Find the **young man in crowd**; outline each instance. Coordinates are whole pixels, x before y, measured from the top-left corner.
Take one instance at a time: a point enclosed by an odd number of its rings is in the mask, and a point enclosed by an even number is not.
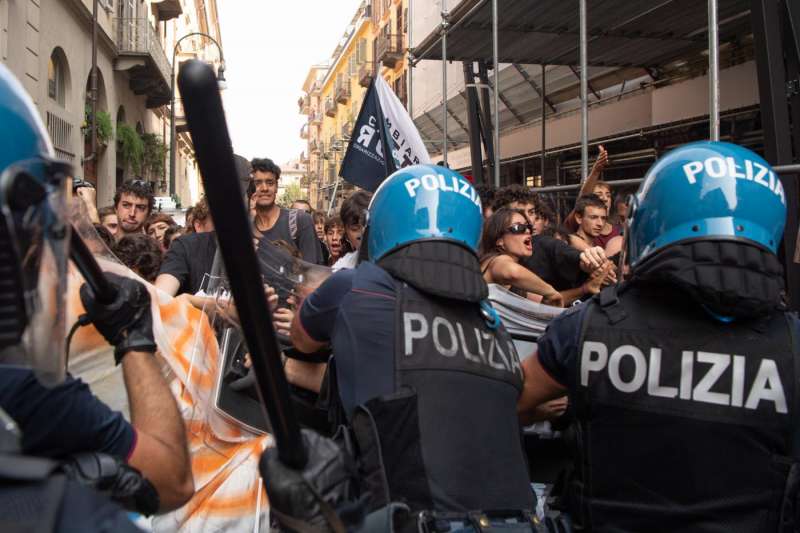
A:
[[[326,219],[325,214],[321,211],[314,211],[312,215],[314,226],[316,236],[320,245],[321,253],[321,264],[329,265],[330,254],[325,243],[325,223]]]
[[[148,184],[141,180],[131,180],[123,183],[117,190],[114,197],[114,207],[118,220],[120,233],[116,239],[126,234],[144,233],[144,224],[152,211],[154,204],[154,196]]]
[[[173,218],[165,213],[153,213],[147,220],[145,224],[145,231],[148,236],[156,240],[161,248],[162,252],[166,252],[166,247],[164,243],[164,235],[169,228],[175,226],[176,224]]]
[[[604,202],[598,197],[594,195],[588,195],[578,199],[575,209],[575,217],[577,228],[574,235],[586,245],[591,246],[597,245],[596,240],[600,235],[607,221],[607,208]],[[572,242],[576,241],[573,237]]]
[[[314,211],[310,204],[307,200],[301,200],[295,200],[291,205],[291,209],[295,209],[300,210],[313,215]]]
[[[306,262],[318,264],[322,262],[321,251],[314,228],[314,223],[310,214],[301,211],[282,208],[276,203],[278,187],[281,172],[280,167],[268,158],[256,158],[251,161],[251,180],[248,189],[249,199],[255,210],[254,228],[255,236],[258,240],[274,241],[281,240],[292,243],[300,250],[303,258]]]
[[[193,233],[205,233],[214,231],[214,226],[213,222],[206,198],[202,197],[192,209],[192,217],[191,226],[193,230]]]
[[[333,264],[341,258],[343,254],[344,244],[345,227],[340,217],[336,216],[328,219],[325,223],[325,243],[330,255],[329,262],[329,266]]]
[[[333,264],[333,269],[337,270],[345,268],[356,268],[358,261],[358,254],[361,244],[364,230],[365,214],[368,208],[372,195],[365,191],[356,191],[347,198],[342,204],[340,211],[340,218],[344,226],[345,233],[344,248],[344,253],[342,257]]]
[[[104,226],[115,240],[117,239],[119,232],[119,224],[117,215],[114,206],[108,206],[98,210],[99,220],[101,225]]]

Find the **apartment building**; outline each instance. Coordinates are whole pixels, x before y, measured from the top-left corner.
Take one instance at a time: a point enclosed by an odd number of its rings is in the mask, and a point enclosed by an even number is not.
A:
[[[337,177],[366,89],[377,72],[385,79],[405,104],[406,97],[407,0],[365,0],[360,6],[327,63],[311,66],[303,87],[303,96],[298,100],[300,113],[308,116],[308,122],[301,127],[300,136],[308,142],[307,149],[301,157],[308,169],[307,178],[310,202],[316,209],[335,210],[343,198],[354,188]]]
[[[99,0],[97,12],[97,90],[96,97],[98,132],[97,150],[93,154],[90,127],[92,103],[91,87],[93,0],[0,0],[0,59],[19,78],[32,97],[43,118],[58,156],[72,163],[75,174],[97,184],[99,206],[110,205],[117,185],[127,179],[137,177],[152,182],[157,195],[169,195],[168,170],[169,132],[173,43],[183,34],[198,31],[212,34],[219,42],[219,27],[215,0],[164,0],[160,2],[137,0]],[[199,177],[190,146],[183,142],[176,160],[179,179],[174,189],[177,199],[187,205],[197,199]],[[204,58],[207,43],[202,42],[197,55]],[[186,50],[189,41],[180,44],[179,52]]]

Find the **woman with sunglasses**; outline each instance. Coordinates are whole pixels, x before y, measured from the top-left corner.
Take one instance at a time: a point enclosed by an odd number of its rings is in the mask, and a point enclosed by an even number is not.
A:
[[[493,213],[486,222],[480,243],[480,260],[482,273],[487,283],[494,283],[508,287],[517,294],[524,297],[529,293],[540,295],[543,303],[560,307],[564,305],[563,297],[556,289],[519,263],[520,258],[532,255],[532,225],[522,210],[508,208],[501,208]]]

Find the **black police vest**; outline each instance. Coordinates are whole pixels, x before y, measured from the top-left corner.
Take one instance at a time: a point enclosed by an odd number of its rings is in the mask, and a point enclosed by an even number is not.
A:
[[[394,363],[396,393],[371,400],[355,410],[351,422],[362,456],[367,486],[375,508],[390,501],[404,501],[414,510],[460,511],[505,509],[532,510],[535,505],[527,474],[516,410],[523,377],[518,357],[510,337],[502,327],[495,331],[488,328],[478,305],[431,297],[397,281]]]
[[[634,286],[623,289],[616,304],[614,294],[606,291],[590,303],[581,337],[571,399],[576,409],[579,454],[568,492],[568,505],[574,520],[588,530],[622,532],[662,531],[703,532],[762,532],[793,531],[799,473],[793,438],[797,438],[797,357],[794,353],[788,315],[777,313],[763,319],[725,324],[716,321],[674,289]]]

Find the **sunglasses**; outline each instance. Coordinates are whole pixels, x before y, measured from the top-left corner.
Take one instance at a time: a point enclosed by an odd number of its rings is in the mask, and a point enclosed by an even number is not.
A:
[[[533,228],[531,224],[527,223],[516,223],[507,228],[506,232],[514,235],[527,234],[525,233],[532,234]]]

